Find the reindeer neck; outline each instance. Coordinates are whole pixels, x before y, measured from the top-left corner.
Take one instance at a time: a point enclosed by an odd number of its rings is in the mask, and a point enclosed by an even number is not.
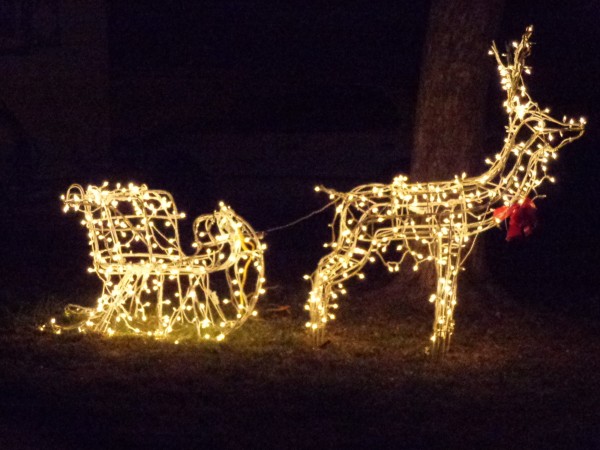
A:
[[[526,142],[525,144],[513,146],[510,142],[500,153],[495,156],[495,161],[487,172],[480,178],[488,192],[488,196],[491,202],[500,202],[504,204],[509,205],[524,198],[541,183],[539,165],[542,160],[547,160],[547,156],[540,157],[539,152],[532,152]]]

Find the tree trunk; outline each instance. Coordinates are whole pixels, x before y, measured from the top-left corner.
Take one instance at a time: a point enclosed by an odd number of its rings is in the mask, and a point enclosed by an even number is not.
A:
[[[411,181],[433,181],[452,178],[456,174],[466,173],[473,174],[483,168],[486,112],[487,91],[495,66],[488,60],[487,51],[500,23],[504,0],[432,0],[422,65],[413,138],[413,149],[411,161]]]
[[[465,172],[469,175],[475,175],[484,170],[483,159],[491,152],[484,148],[488,94],[488,87],[494,73],[494,66],[488,59],[487,52],[501,22],[504,0],[432,0],[422,64],[413,136],[413,148],[411,158],[411,181],[435,181],[453,178]],[[468,261],[468,272],[476,278],[483,278],[489,275],[483,242],[478,243]],[[435,281],[434,268],[425,267],[419,274],[419,283],[422,289],[431,290]]]

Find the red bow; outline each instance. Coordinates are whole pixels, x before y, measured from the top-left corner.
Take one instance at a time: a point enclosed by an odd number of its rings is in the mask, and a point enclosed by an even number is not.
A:
[[[507,206],[503,206],[494,210],[493,216],[498,221],[506,220],[510,218],[506,239],[508,241],[513,239],[531,235],[537,223],[536,216],[536,206],[530,198],[527,197],[520,202],[515,203],[509,207]]]

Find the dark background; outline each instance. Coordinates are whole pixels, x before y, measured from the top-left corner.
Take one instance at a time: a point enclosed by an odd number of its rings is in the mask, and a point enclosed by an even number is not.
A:
[[[8,1],[0,14],[3,26],[0,35],[0,122],[2,153],[2,295],[10,302],[34,302],[50,297],[90,296],[97,287],[83,269],[89,262],[85,235],[76,218],[62,216],[59,196],[72,182],[135,181],[171,191],[189,218],[213,210],[220,199],[228,202],[259,231],[287,223],[325,204],[328,199],[313,192],[316,183],[344,190],[369,181],[388,182],[399,173],[408,172],[412,123],[429,2],[367,1],[346,2],[170,1],[92,1],[72,3],[48,0],[40,2]],[[598,292],[594,282],[600,254],[597,241],[599,172],[597,120],[600,115],[599,9],[597,1],[558,2],[537,0],[528,2],[508,1],[497,41],[500,45],[519,38],[526,25],[534,24],[533,76],[528,79],[532,97],[557,115],[587,116],[590,128],[582,139],[564,149],[552,171],[559,183],[545,188],[548,199],[539,202],[540,225],[534,236],[524,241],[507,244],[502,231],[491,231],[485,239],[493,278],[526,303],[584,314],[598,314]],[[301,276],[314,270],[328,236],[330,210],[295,227],[266,234],[269,286],[301,286]],[[494,75],[489,95],[488,139],[492,155],[501,147],[503,132],[502,97]],[[480,62],[495,71],[493,61],[483,54]],[[191,234],[191,219],[182,224],[184,237]]]

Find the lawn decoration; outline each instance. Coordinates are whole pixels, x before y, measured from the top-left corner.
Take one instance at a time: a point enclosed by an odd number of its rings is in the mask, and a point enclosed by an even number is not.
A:
[[[478,235],[498,225],[501,220],[511,217],[512,223],[508,238],[531,232],[533,203],[528,196],[546,180],[555,181],[547,172],[548,163],[557,157],[557,150],[583,135],[585,120],[558,120],[551,117],[548,109],[543,110],[530,98],[523,80],[523,73],[531,73],[524,60],[530,54],[532,27],[528,27],[520,42],[515,42],[504,63],[494,44],[490,52],[497,59],[502,89],[506,91],[507,98],[504,104],[508,117],[504,146],[493,160],[485,159],[491,167],[484,174],[468,178],[465,173],[447,181],[412,183],[404,176],[397,176],[391,184],[370,184],[359,186],[346,193],[320,187],[315,190],[327,192],[336,205],[332,242],[324,245],[332,251],[320,260],[317,268],[310,278],[312,286],[306,308],[310,313],[310,321],[305,325],[312,331],[317,345],[322,342],[326,324],[334,318],[340,296],[346,293],[343,283],[355,276],[365,278],[361,271],[366,263],[380,259],[391,272],[397,272],[404,259],[410,257],[414,262],[415,272],[424,261],[434,264],[437,276],[437,289],[428,300],[435,305],[431,352],[435,354],[447,352],[454,329],[454,310],[457,303],[457,279]]]
[[[82,225],[87,226],[93,266],[89,271],[96,273],[103,283],[103,291],[94,309],[70,304],[66,310],[67,316],[74,316],[75,324],[71,326],[59,326],[53,318],[49,327],[59,333],[65,329],[76,329],[82,332],[90,331],[109,335],[127,333],[176,340],[183,338],[199,338],[219,341],[255,314],[254,307],[263,289],[264,278],[263,245],[254,230],[229,207],[221,203],[220,209],[211,214],[199,216],[193,225],[195,252],[191,255],[185,255],[180,244],[178,220],[186,216],[178,211],[172,197],[168,192],[148,189],[146,185],[118,185],[111,190],[106,183],[101,186],[89,186],[85,191],[80,185],[72,185],[63,198],[65,212],[72,210],[83,213]]]

